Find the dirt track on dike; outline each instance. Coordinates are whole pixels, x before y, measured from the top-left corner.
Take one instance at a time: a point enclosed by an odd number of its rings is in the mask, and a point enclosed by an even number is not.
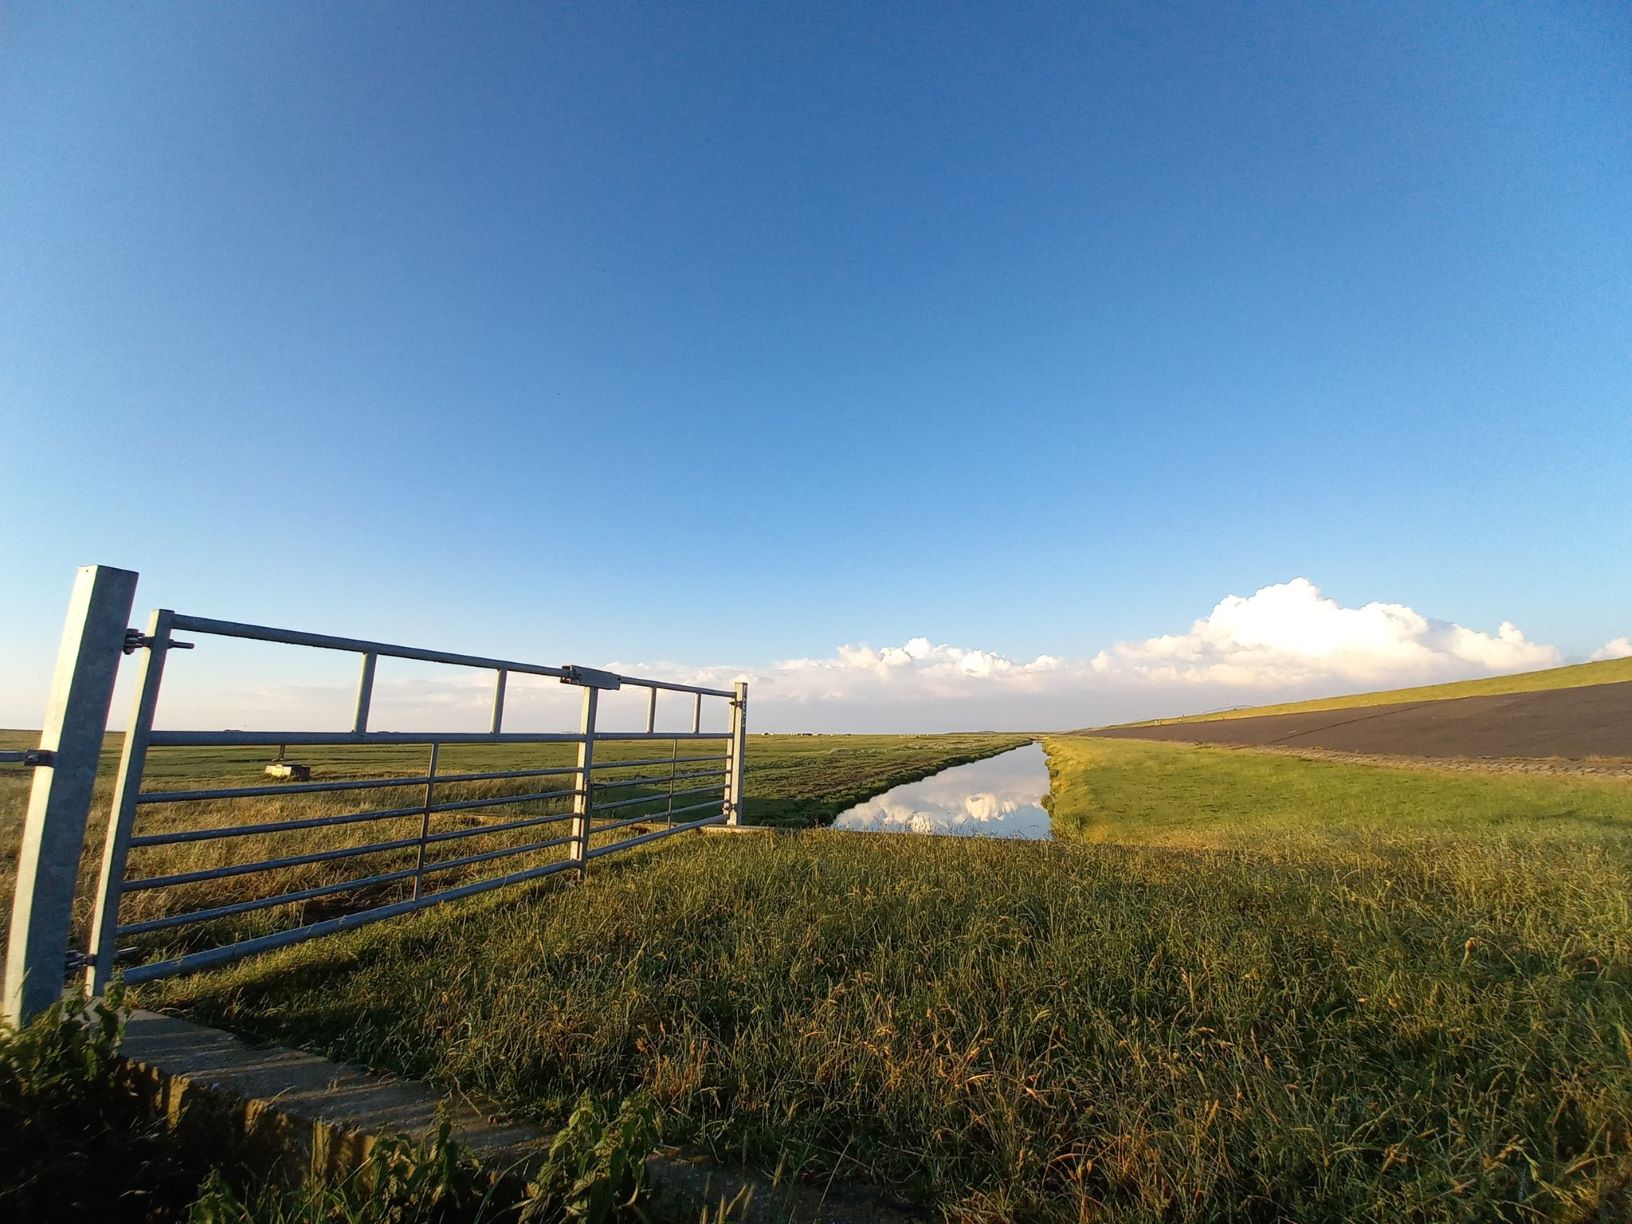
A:
[[[1632,760],[1632,681],[1578,688],[1176,724],[1097,730],[1088,734],[1107,737],[1293,749],[1319,749],[1342,753],[1418,758],[1617,760]]]

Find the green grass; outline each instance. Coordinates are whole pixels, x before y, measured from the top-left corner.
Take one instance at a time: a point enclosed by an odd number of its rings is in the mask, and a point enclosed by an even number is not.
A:
[[[1129,723],[1125,727],[1154,726],[1343,709],[1412,702],[1421,702],[1553,690],[1632,681],[1632,657],[1628,657],[1488,678],[1324,698]]]
[[[1471,840],[1490,845],[1510,838],[1575,846],[1632,844],[1632,785],[1621,779],[1562,780],[1540,775],[1497,776],[1469,771],[1429,770],[1324,760],[1236,748],[1063,736],[1048,741],[1052,786],[1050,805],[1055,829],[1080,840],[1193,849],[1235,849],[1259,855],[1316,854],[1425,838]]]
[[[583,1092],[609,1101],[649,1090],[671,1141],[698,1142],[726,1159],[899,1187],[950,1217],[989,1220],[1613,1220],[1632,1214],[1632,786],[1395,770],[1248,752],[1065,737],[1050,740],[1059,841],[1045,844],[811,832],[768,838],[697,839],[599,864],[584,886],[451,907],[152,990],[146,997],[228,1026],[489,1095],[519,1116],[559,1123]]]

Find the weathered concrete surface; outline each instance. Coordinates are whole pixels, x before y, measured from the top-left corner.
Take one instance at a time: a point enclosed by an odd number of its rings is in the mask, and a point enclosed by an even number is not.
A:
[[[128,1017],[122,1053],[140,1090],[196,1157],[293,1184],[308,1174],[344,1175],[363,1163],[378,1136],[397,1133],[419,1141],[437,1132],[441,1109],[451,1120],[453,1138],[517,1191],[548,1149],[551,1134],[535,1127],[500,1122],[476,1100],[442,1097],[430,1087],[286,1048],[255,1046],[231,1034],[153,1012],[135,1011]],[[875,1193],[860,1188],[776,1186],[767,1179],[672,1153],[654,1155],[646,1161],[651,1200],[644,1207],[653,1220],[695,1221],[701,1208],[748,1193],[747,1203],[731,1217],[752,1224],[795,1221],[805,1224],[897,1224],[913,1217]]]
[[[1567,689],[1242,718],[1099,730],[1089,734],[1108,737],[1251,746],[1308,747],[1355,753],[1437,758],[1632,758],[1632,681]]]

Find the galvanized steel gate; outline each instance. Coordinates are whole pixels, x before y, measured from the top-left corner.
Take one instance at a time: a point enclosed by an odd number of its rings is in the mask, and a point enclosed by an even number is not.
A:
[[[86,567],[76,582],[39,749],[5,756],[36,769],[20,858],[5,982],[5,1015],[24,1020],[59,998],[65,972],[82,967],[89,992],[101,994],[117,969],[133,984],[201,969],[448,901],[569,870],[581,876],[593,859],[704,826],[739,823],[746,738],[746,684],[731,691],[632,677],[570,665],[554,667],[245,624],[157,610],[143,632],[126,628],[137,575],[104,567]],[[155,729],[154,720],[168,654],[211,638],[246,639],[357,655],[360,669],[352,727],[340,732]],[[411,660],[488,671],[494,676],[487,732],[381,732],[368,727],[380,659]],[[315,780],[143,789],[154,752],[270,748],[342,753],[347,749],[392,749],[384,770],[329,769]],[[132,710],[117,770],[87,951],[68,951],[74,884],[120,654],[140,655]],[[581,718],[575,732],[537,733],[503,731],[507,685],[512,674],[545,677],[582,688]],[[607,731],[597,727],[600,693],[630,687],[647,689],[644,731]],[[658,730],[658,693],[689,695],[689,730]],[[483,747],[537,750],[540,759],[481,769]],[[230,847],[295,840],[298,853],[234,855]],[[360,827],[394,829],[385,837],[337,846],[326,842]],[[704,702],[726,702],[728,729],[703,730]],[[332,801],[355,793],[380,800],[379,806],[329,811]],[[160,869],[131,877],[132,855],[156,854]],[[165,854],[224,859],[165,870]],[[404,770],[400,757],[423,750],[424,766]],[[133,916],[126,913],[133,900],[165,899]],[[464,767],[446,768],[447,749],[466,754]],[[228,813],[245,800],[257,805],[249,819]],[[372,863],[336,879],[338,864]],[[486,822],[501,807],[520,818]],[[221,763],[228,774],[247,767],[242,759]]]

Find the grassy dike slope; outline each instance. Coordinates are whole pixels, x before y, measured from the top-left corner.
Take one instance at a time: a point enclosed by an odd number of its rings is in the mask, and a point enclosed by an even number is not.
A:
[[[1622,779],[1565,781],[1543,776],[1502,776],[1334,762],[1239,748],[1060,735],[1048,741],[1052,788],[1051,807],[1056,833],[1087,841],[1211,850],[1237,850],[1277,860],[1291,856],[1322,861],[1358,852],[1389,858],[1489,849],[1499,854],[1504,849],[1632,850],[1632,786]]]
[[[1488,678],[1324,698],[1122,724],[1117,727],[1158,726],[1365,707],[1555,690],[1632,681],[1632,656]]]
[[[489,1094],[526,1117],[557,1120],[584,1089],[613,1099],[643,1087],[659,1101],[669,1138],[816,1179],[859,1178],[898,1188],[953,1219],[1062,1221],[1627,1219],[1632,1205],[1632,926],[1624,886],[1632,867],[1632,787],[1388,770],[1183,746],[1057,737],[1049,741],[1059,839],[1051,844],[813,832],[770,838],[704,838],[605,865],[583,887],[449,908],[168,986],[163,1001],[215,1022]]]

